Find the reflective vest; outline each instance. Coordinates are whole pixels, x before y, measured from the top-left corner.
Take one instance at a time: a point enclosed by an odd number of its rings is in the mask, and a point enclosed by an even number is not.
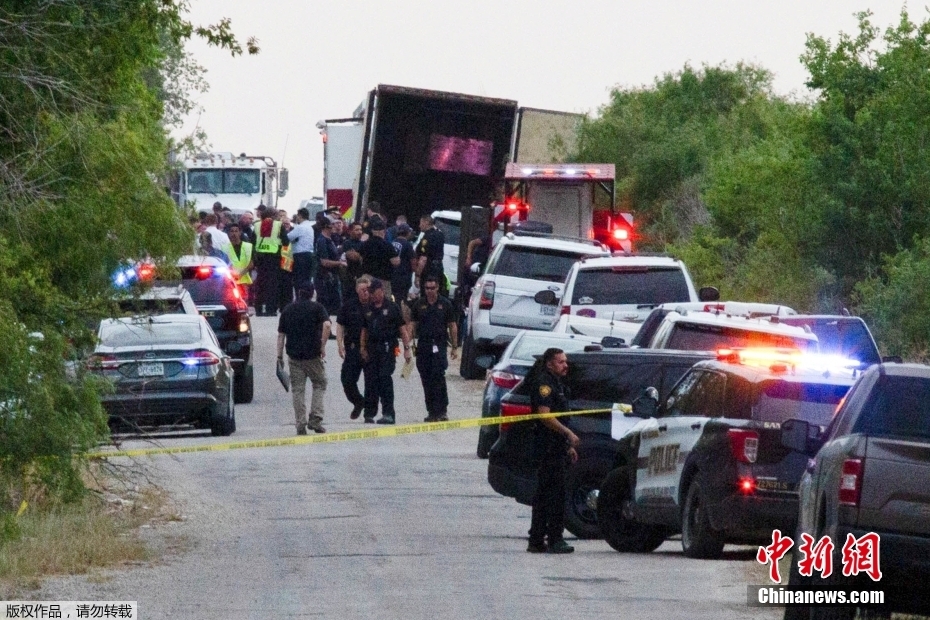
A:
[[[271,237],[261,237],[261,223],[256,229],[256,244],[255,251],[261,253],[277,253],[281,245],[280,233],[281,229],[281,221],[274,221],[272,226]]]
[[[280,264],[281,269],[288,272],[292,272],[294,262],[292,246],[290,244],[282,246]]]
[[[252,260],[253,244],[243,241],[240,246],[240,253],[238,258],[232,244],[224,244],[222,249],[228,256],[238,284],[247,285],[252,284],[252,280],[249,273],[246,269]]]

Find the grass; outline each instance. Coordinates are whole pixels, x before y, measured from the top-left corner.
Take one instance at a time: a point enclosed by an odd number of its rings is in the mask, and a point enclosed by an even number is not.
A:
[[[42,578],[51,575],[69,575],[93,573],[99,569],[154,560],[138,533],[138,528],[147,523],[181,519],[169,504],[165,491],[153,486],[123,488],[119,494],[98,489],[79,503],[38,507],[30,506],[15,520],[19,535],[0,543],[0,597],[7,600],[15,593],[39,587]],[[99,486],[101,480],[98,476],[89,487]]]

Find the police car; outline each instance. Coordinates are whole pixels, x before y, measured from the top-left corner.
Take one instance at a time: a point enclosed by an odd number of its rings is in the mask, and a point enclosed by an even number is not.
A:
[[[681,532],[684,554],[696,558],[719,558],[725,543],[752,544],[771,541],[772,530],[794,531],[798,510],[798,484],[808,459],[782,446],[780,436],[781,422],[794,418],[824,428],[860,371],[859,361],[801,352],[795,349],[757,349],[719,350],[717,359],[697,363],[678,383],[661,405],[654,389],[635,400],[630,416],[642,418],[623,436],[614,469],[604,478],[597,501],[597,520],[606,539],[615,550],[629,552],[654,551],[668,536]]]

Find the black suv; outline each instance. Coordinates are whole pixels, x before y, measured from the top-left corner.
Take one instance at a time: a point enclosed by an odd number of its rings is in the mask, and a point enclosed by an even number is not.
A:
[[[681,532],[684,554],[696,558],[719,558],[725,543],[749,544],[771,542],[772,530],[793,531],[797,517],[797,484],[807,464],[807,458],[782,446],[780,432],[782,421],[797,417],[819,427],[828,425],[832,415],[854,381],[855,369],[825,366],[835,360],[793,351],[747,349],[718,352],[718,359],[697,364],[679,381],[666,400],[644,396],[634,401],[631,417],[640,421],[622,440],[614,468],[603,481],[597,504],[598,520],[607,543],[620,552],[646,552],[654,550],[670,535]]]
[[[189,292],[200,314],[205,317],[216,335],[222,349],[233,359],[234,379],[234,403],[249,403],[253,401],[254,387],[254,376],[252,358],[252,334],[248,306],[228,267],[217,258],[192,255],[181,257],[176,265],[180,273],[180,282]]]
[[[648,386],[657,386],[664,396],[695,363],[713,357],[708,353],[661,350],[614,349],[600,352],[568,353],[569,372],[565,380],[571,410],[611,409],[614,403],[629,403]],[[631,420],[607,413],[560,418],[581,440],[578,462],[568,467],[566,485],[565,520],[567,529],[578,538],[597,538],[601,536],[597,521],[595,502],[601,481],[613,466],[618,439],[625,431]],[[536,488],[536,461],[534,451],[535,422],[523,422],[510,425],[501,425],[500,437],[491,448],[488,469],[488,480],[494,490],[523,504],[531,504]],[[529,387],[524,380],[501,400],[501,416],[530,414]]]
[[[791,565],[790,585],[828,585],[834,588],[876,589],[886,591],[885,612],[929,613],[930,597],[926,585],[930,577],[930,393],[930,367],[912,364],[881,364],[868,369],[855,384],[825,432],[815,429],[805,420],[787,420],[782,426],[782,444],[798,451],[803,458],[813,457],[800,483],[800,506],[795,551],[803,532],[818,540],[827,535],[834,544],[833,574],[826,578],[800,576],[797,556]],[[856,540],[870,533],[878,534],[881,580],[875,584],[867,575],[842,576],[842,548],[851,534]],[[857,609],[852,607],[786,608],[786,618],[853,618]]]

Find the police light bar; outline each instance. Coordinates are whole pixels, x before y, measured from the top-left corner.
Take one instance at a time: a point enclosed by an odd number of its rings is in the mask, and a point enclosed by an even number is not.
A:
[[[799,349],[783,348],[751,348],[722,348],[717,351],[717,360],[731,363],[769,368],[774,371],[785,372],[790,368],[801,368],[809,370],[836,372],[843,372],[854,371],[862,367],[862,363],[857,360],[836,355],[803,352]]]
[[[615,177],[615,164],[530,164],[508,163],[505,172],[505,180],[539,179],[544,180],[584,180],[613,181]]]

